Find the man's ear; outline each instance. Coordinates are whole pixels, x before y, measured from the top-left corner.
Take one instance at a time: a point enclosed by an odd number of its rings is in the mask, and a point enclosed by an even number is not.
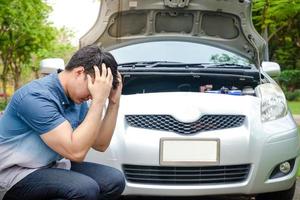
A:
[[[79,66],[79,67],[74,68],[72,71],[77,78],[79,76],[85,73],[83,72],[85,71],[83,66]]]

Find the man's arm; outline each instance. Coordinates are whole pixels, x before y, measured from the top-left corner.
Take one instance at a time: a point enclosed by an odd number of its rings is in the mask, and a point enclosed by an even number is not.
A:
[[[73,130],[69,122],[67,120],[54,129],[46,133],[41,135],[42,140],[52,149],[59,154],[64,157],[73,161],[79,162],[83,160],[91,146],[92,146],[97,135],[98,123],[101,122],[101,115],[103,106],[100,102],[96,103],[92,102],[89,110],[83,122],[73,131]]]
[[[94,140],[93,148],[98,151],[104,152],[108,147],[110,143],[116,125],[117,117],[119,106],[119,104],[109,104],[107,108],[106,112],[101,124],[99,124],[98,128],[98,132],[95,142]]]
[[[85,157],[90,148],[92,147],[96,138],[98,134],[99,123],[101,124],[101,115],[103,108],[105,102],[109,95],[111,89],[112,83],[112,75],[110,69],[102,66],[102,74],[101,76],[98,67],[94,67],[95,71],[95,80],[93,84],[91,78],[88,74],[88,86],[92,97],[92,101],[88,112],[84,120],[74,131],[68,121],[64,122],[52,130],[48,132],[41,135],[42,140],[52,149],[64,157],[69,159],[73,161],[82,161]]]
[[[122,90],[122,79],[120,74],[118,71],[118,86],[116,89],[112,89],[112,90],[109,97],[109,103],[104,117],[102,123],[99,124],[98,130],[98,134],[94,143],[93,148],[98,151],[104,152],[108,147],[109,145],[115,129],[117,118]]]

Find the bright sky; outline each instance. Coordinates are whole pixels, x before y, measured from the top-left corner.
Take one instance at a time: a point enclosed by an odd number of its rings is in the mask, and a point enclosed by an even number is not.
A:
[[[75,36],[76,37],[72,40],[72,44],[77,46],[79,43],[79,38],[85,34],[94,24],[98,15],[100,2],[99,0],[46,0],[47,3],[52,6],[53,10],[48,19],[53,22],[56,27],[66,27],[74,32]]]

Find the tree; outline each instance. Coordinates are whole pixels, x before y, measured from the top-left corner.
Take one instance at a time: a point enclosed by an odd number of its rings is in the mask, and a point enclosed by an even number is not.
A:
[[[265,40],[269,43],[270,55],[271,60],[278,62],[285,69],[300,69],[300,0],[255,0],[253,6],[253,20],[257,30],[264,36]]]
[[[31,70],[35,73],[35,78],[39,78],[39,72],[38,74],[39,68],[39,64],[42,59],[47,58],[57,58],[55,57],[63,58],[65,62],[69,60],[71,56],[76,49],[71,43],[70,38],[74,37],[73,32],[72,32],[66,28],[64,27],[65,28],[56,29],[55,32],[55,36],[56,34],[55,40],[51,41],[50,40],[50,45],[46,48],[42,48],[35,53],[32,58],[31,66]]]
[[[3,85],[4,92],[6,92],[7,81],[9,76],[8,73],[10,72],[13,78],[14,86],[16,90],[19,86],[20,79],[23,68],[28,67],[31,61],[32,55],[40,50],[40,49],[47,48],[55,38],[55,29],[47,22],[48,14],[51,10],[49,6],[41,0],[0,0],[0,54],[3,65],[3,69],[1,74],[1,78]]]

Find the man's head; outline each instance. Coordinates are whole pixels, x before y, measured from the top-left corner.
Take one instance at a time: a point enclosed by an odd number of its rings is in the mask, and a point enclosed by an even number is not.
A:
[[[94,78],[95,74],[94,70],[94,66],[98,66],[101,74],[101,66],[103,62],[109,69],[110,67],[113,77],[113,89],[117,88],[118,82],[118,78],[117,63],[113,56],[108,52],[95,45],[90,45],[80,49],[73,55],[68,63],[65,68],[66,73],[72,74],[72,78],[69,82],[67,88],[67,92],[70,98],[76,103],[80,103],[87,100],[91,98],[87,85],[87,74]]]
[[[83,67],[86,74],[88,74],[92,77],[94,77],[94,66],[98,66],[101,73],[101,67],[102,63],[103,63],[107,64],[105,65],[110,68],[113,76],[113,86],[114,90],[116,88],[118,84],[117,73],[117,63],[112,54],[106,51],[105,51],[98,46],[96,45],[90,45],[80,49],[73,55],[68,63],[65,68],[66,71],[70,71],[78,67]]]

